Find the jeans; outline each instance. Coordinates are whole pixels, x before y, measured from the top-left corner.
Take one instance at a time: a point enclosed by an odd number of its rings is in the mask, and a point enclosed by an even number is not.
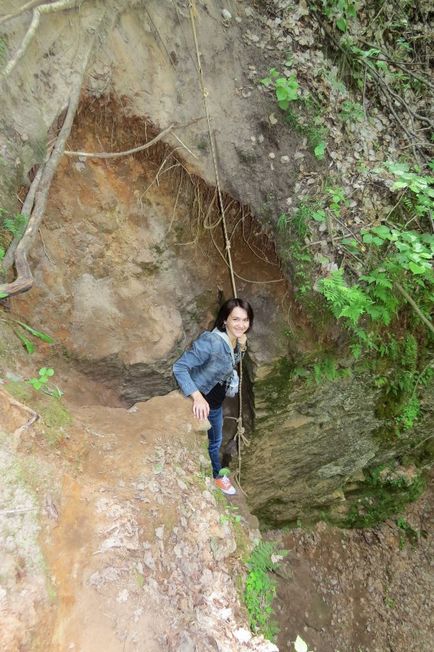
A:
[[[220,449],[223,437],[223,410],[221,405],[219,408],[211,409],[208,416],[208,419],[211,424],[211,428],[208,432],[209,445],[208,450],[212,466],[213,475],[214,479],[218,476],[221,469],[220,456]]]

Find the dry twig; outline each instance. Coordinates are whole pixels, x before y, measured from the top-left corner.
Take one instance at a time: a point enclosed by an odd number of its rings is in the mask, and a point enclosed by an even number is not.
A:
[[[34,37],[39,24],[41,15],[79,7],[84,0],[59,0],[51,4],[40,5],[33,9],[33,15],[31,23],[21,44],[14,56],[5,67],[2,73],[3,77],[7,78],[11,73],[17,64],[24,55]]]

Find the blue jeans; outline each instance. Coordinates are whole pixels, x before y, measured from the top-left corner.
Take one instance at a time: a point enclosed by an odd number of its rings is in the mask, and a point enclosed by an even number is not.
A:
[[[211,424],[211,429],[208,430],[208,436],[209,442],[208,451],[212,466],[213,475],[214,479],[218,476],[221,469],[220,456],[220,449],[223,437],[223,410],[221,405],[219,408],[211,409],[208,416],[208,419]]]

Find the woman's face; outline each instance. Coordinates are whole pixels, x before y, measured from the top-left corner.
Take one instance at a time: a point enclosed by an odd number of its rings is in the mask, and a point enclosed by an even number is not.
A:
[[[249,319],[247,313],[247,311],[242,308],[237,306],[231,312],[228,316],[225,323],[226,331],[230,338],[237,339],[241,337],[249,328]]]

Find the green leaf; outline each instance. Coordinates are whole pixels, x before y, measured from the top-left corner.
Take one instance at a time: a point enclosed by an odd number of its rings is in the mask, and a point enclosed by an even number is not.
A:
[[[324,222],[326,218],[326,214],[324,210],[320,209],[320,210],[315,211],[312,213],[312,217],[315,221],[320,222]]]
[[[36,345],[24,335],[15,329],[14,330],[14,331],[17,336],[20,340],[27,352],[27,353],[32,354],[36,349]]]
[[[282,101],[287,99],[288,97],[287,89],[285,87],[279,86],[280,87],[276,87],[276,96],[279,101]]]
[[[45,333],[41,331],[35,329],[23,322],[17,320],[13,320],[17,323],[23,328],[29,332],[36,337],[37,337],[43,341],[49,343],[54,343],[54,339],[52,337]]]
[[[380,226],[372,227],[371,231],[383,239],[390,239],[391,237],[391,230],[387,227],[383,225],[378,225]]]
[[[336,20],[336,25],[339,30],[343,32],[346,32],[347,30],[347,21],[342,17],[341,17]]]
[[[427,268],[410,261],[408,264],[408,268],[416,275],[425,273]]]
[[[321,142],[315,147],[314,152],[315,157],[319,160],[323,160],[325,156],[326,144],[325,142]]]
[[[46,367],[39,369],[39,375],[41,376],[50,377],[54,375],[54,370],[51,368],[44,368]]]
[[[0,299],[3,299],[8,297],[10,295],[6,294],[8,293],[0,292]]]

